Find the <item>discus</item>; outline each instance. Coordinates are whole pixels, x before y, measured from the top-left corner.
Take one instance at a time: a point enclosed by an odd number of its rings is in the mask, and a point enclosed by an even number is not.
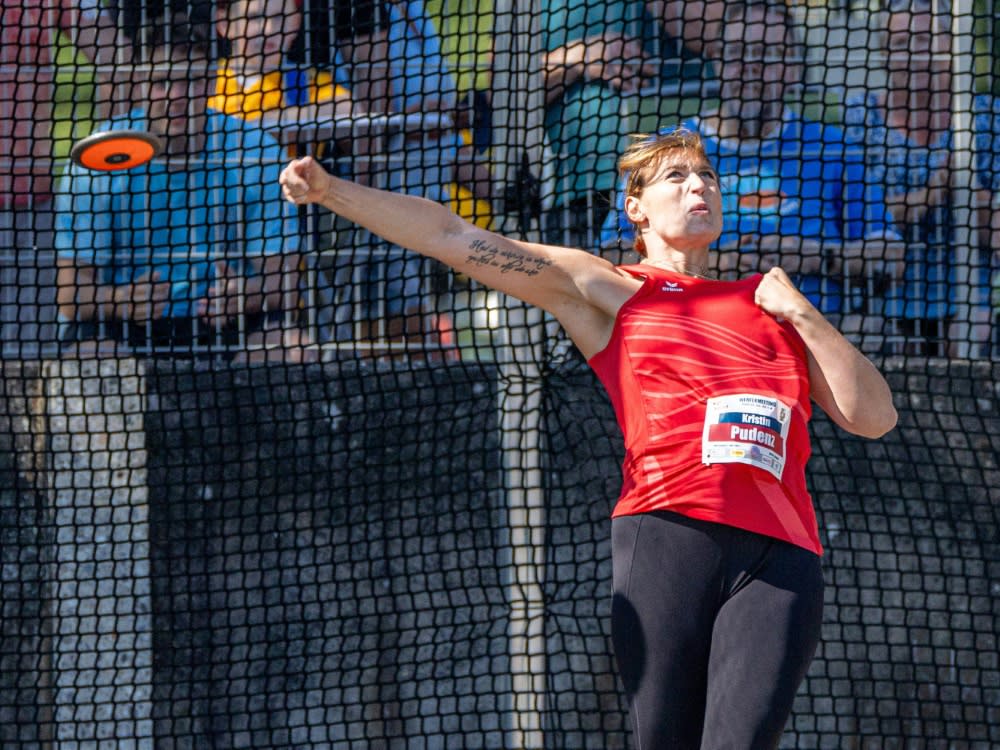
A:
[[[133,130],[99,131],[75,142],[70,152],[70,156],[74,163],[93,170],[108,171],[129,169],[146,163],[164,151],[161,139],[150,132]]]

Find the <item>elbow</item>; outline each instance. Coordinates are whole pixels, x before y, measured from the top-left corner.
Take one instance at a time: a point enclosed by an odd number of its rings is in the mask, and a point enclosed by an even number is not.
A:
[[[898,420],[898,413],[892,403],[888,403],[885,408],[874,414],[870,415],[869,419],[862,427],[862,429],[856,429],[854,434],[870,439],[879,439],[895,428]]]

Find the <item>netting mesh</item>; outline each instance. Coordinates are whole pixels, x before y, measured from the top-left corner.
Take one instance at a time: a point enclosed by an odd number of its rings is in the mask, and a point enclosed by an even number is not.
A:
[[[1000,745],[998,392],[1000,200],[999,8],[993,0],[824,3],[424,0],[0,1],[0,367],[0,747],[627,748],[631,741],[610,643],[610,513],[621,485],[622,441],[605,392],[553,321],[436,263],[397,248],[321,208],[297,209],[281,199],[277,175],[292,156],[311,154],[339,176],[444,202],[472,222],[521,238],[578,247],[616,262],[635,262],[633,228],[621,214],[616,161],[631,134],[685,125],[701,133],[721,181],[727,223],[713,254],[716,276],[733,279],[780,263],[822,312],[883,369],[894,389],[900,426],[879,443],[848,436],[817,414],[808,482],[819,516],[827,590],[822,642],[785,731],[783,748],[985,748]],[[73,163],[72,147],[91,133],[129,130],[157,135],[164,151],[146,165],[112,170],[126,147],[102,154],[107,171]]]

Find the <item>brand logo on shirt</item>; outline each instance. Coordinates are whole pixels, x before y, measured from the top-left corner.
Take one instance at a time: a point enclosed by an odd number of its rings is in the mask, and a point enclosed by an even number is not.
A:
[[[661,289],[662,292],[683,292],[684,288],[677,282],[665,281]]]

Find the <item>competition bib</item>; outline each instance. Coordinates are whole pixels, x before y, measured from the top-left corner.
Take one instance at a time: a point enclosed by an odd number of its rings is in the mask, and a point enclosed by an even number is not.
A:
[[[780,480],[786,461],[786,442],[791,419],[791,408],[773,397],[750,394],[735,394],[708,399],[702,445],[702,460],[704,464],[727,463],[739,463],[748,464],[766,470]]]

